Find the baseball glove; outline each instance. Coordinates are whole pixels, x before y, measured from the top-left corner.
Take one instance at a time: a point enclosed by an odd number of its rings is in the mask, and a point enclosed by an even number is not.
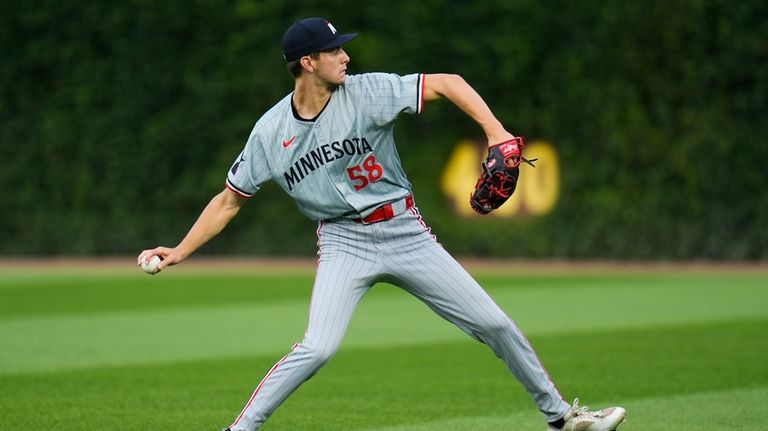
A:
[[[509,199],[515,190],[519,175],[519,166],[522,161],[532,165],[538,159],[528,160],[520,155],[524,146],[524,141],[522,137],[517,137],[490,147],[487,158],[482,163],[483,171],[476,184],[474,192],[470,196],[471,207],[477,212],[484,215],[498,208]]]

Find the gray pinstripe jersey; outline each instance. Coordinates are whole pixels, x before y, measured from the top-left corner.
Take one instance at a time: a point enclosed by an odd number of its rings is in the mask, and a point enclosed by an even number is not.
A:
[[[296,201],[300,211],[308,217],[315,220],[366,216],[381,204],[403,198],[410,193],[411,185],[403,172],[393,138],[393,123],[400,113],[420,113],[422,108],[423,74],[402,76],[380,73],[347,76],[345,83],[334,90],[327,105],[314,121],[301,120],[295,117],[291,104],[292,93],[285,97],[259,119],[253,129],[245,147],[230,170],[226,182],[227,187],[244,197],[252,197],[264,182],[273,179]]]

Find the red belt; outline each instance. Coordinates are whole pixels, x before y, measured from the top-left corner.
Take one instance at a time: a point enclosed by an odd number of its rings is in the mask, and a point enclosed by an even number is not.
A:
[[[364,218],[358,219],[352,219],[355,223],[370,224],[388,220],[400,214],[395,214],[392,203],[387,203],[374,210],[371,214]],[[414,207],[414,199],[412,195],[410,195],[404,198],[405,203],[405,207],[404,211]]]

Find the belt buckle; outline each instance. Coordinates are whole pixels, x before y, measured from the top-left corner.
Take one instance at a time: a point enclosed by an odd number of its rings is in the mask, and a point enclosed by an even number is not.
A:
[[[363,225],[369,225],[377,222],[378,221],[369,222],[365,220],[372,216],[375,212],[379,210],[382,207],[379,207],[372,213],[368,216],[366,217],[362,217],[358,219],[359,223]]]
[[[359,222],[364,225],[368,225],[380,222],[389,220],[395,217],[393,206],[392,202],[382,205],[375,210],[367,217],[359,219]],[[413,206],[413,196],[409,194],[404,200],[405,210],[406,210]],[[373,221],[369,222],[365,220],[380,211],[383,211],[383,216]]]
[[[375,210],[365,218],[361,218],[361,223],[365,225],[375,224],[379,222],[388,220],[388,217],[391,218],[392,211],[391,204],[386,204],[381,206]],[[373,221],[366,221],[366,219],[370,218],[378,213],[379,211],[383,211],[384,214],[380,217],[376,217]],[[386,210],[389,209],[389,211]]]

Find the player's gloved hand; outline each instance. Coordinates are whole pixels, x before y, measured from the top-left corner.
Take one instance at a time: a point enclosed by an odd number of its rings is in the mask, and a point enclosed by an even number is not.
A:
[[[476,184],[474,192],[470,196],[470,205],[477,212],[484,215],[498,208],[509,199],[515,190],[519,174],[519,166],[521,162],[525,162],[533,166],[534,159],[530,161],[521,156],[524,145],[523,137],[517,137],[510,140],[491,146],[487,158],[482,163],[483,171]]]

